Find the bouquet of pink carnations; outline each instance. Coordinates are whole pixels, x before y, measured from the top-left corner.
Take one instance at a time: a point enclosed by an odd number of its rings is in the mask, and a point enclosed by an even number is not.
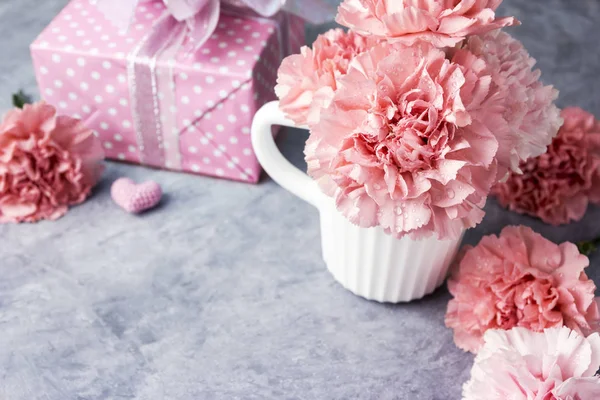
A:
[[[452,239],[482,221],[484,213],[482,209],[493,185],[513,172],[518,173],[522,161],[544,153],[562,124],[560,113],[554,102],[558,93],[552,86],[545,86],[539,81],[540,71],[532,69],[535,63],[519,41],[499,29],[519,23],[513,17],[499,18],[494,14],[502,0],[396,0],[345,0],[340,6],[337,21],[351,29],[347,33],[338,28],[321,35],[310,48],[303,48],[301,54],[290,56],[282,64],[276,89],[283,112],[298,125],[307,125],[311,131],[305,150],[309,174],[317,181],[323,192],[335,199],[337,209],[352,222],[362,227],[378,226],[398,238],[408,235],[416,239],[436,235],[440,239]]]

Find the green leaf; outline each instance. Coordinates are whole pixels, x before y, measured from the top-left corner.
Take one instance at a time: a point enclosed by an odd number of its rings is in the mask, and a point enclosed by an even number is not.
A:
[[[18,108],[23,108],[25,104],[29,104],[32,103],[32,99],[30,95],[26,94],[23,90],[19,90],[18,92],[12,95],[12,101],[14,106]]]
[[[577,246],[580,252],[585,255],[588,256],[595,252],[598,248],[600,245],[600,238],[596,238],[596,239],[589,241],[582,241],[577,243]]]
[[[588,256],[592,254],[596,249],[596,246],[591,242],[580,242],[576,244],[580,252],[584,255]]]

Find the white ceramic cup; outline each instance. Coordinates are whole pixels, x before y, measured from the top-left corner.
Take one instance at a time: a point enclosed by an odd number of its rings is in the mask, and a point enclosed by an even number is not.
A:
[[[433,238],[417,241],[406,237],[398,239],[385,233],[381,228],[361,228],[348,221],[335,207],[333,199],[323,194],[315,182],[306,174],[291,164],[281,153],[276,146],[272,133],[272,125],[296,127],[294,123],[285,117],[279,108],[278,102],[272,102],[263,106],[255,115],[252,127],[252,145],[260,163],[273,180],[292,193],[316,207],[320,213],[323,258],[330,272],[340,284],[355,294],[370,300],[395,303],[418,299],[430,293],[443,284],[450,266],[462,239],[441,241]]]

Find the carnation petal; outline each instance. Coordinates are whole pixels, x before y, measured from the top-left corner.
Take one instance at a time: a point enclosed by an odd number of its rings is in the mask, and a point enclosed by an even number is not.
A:
[[[17,197],[12,197],[0,202],[0,213],[4,218],[11,219],[24,218],[33,214],[37,209],[36,205],[33,203],[27,203],[21,202]]]
[[[570,378],[551,391],[556,398],[563,399],[569,399],[578,400],[593,399],[600,398],[600,376],[588,377],[581,378]]]
[[[439,24],[437,20],[427,12],[416,7],[408,6],[403,9],[402,11],[390,13],[382,17],[382,23],[390,30],[391,36],[399,36],[405,34],[426,31],[435,31]]]
[[[445,18],[441,20],[440,24],[437,31],[441,33],[451,34],[455,32],[466,31],[475,24],[478,22],[473,19],[464,17],[459,15],[453,15]]]

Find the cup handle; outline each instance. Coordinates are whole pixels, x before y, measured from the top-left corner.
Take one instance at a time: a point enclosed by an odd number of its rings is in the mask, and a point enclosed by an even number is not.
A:
[[[251,137],[253,148],[259,162],[267,173],[271,176],[274,181],[287,190],[310,204],[318,208],[322,194],[316,183],[305,173],[296,167],[284,157],[277,147],[272,132],[272,126],[276,125],[292,127],[297,127],[291,120],[287,119],[279,108],[279,102],[273,101],[264,105],[256,114],[253,120],[251,132]]]

